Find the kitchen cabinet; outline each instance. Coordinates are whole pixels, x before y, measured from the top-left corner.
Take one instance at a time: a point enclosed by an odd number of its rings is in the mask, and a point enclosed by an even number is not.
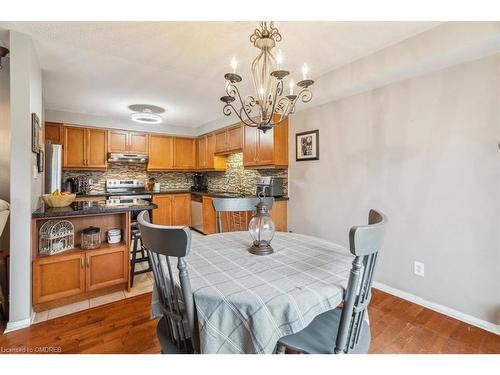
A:
[[[174,149],[173,166],[175,170],[196,170],[196,138],[174,137]]]
[[[185,194],[176,194],[172,195],[172,213],[173,225],[187,226],[191,226],[191,193]]]
[[[61,298],[68,297],[80,294],[85,291],[85,280],[84,257],[80,252],[71,254],[62,255],[55,257],[45,257],[36,260],[33,265],[33,304],[48,302]]]
[[[243,146],[243,127],[240,123],[239,125],[229,127],[216,132],[215,133],[215,154],[225,154],[237,152],[242,150]]]
[[[87,168],[92,168],[105,169],[107,166],[107,131],[99,129],[87,129]]]
[[[159,171],[172,170],[196,170],[196,138],[176,137],[160,135],[150,135],[149,140],[149,155],[148,170],[155,170]]]
[[[62,144],[63,140],[62,128],[62,124],[58,123],[45,122],[44,137],[45,142],[46,141],[50,141],[52,145],[53,144]]]
[[[102,129],[65,126],[63,128],[63,167],[69,169],[106,169],[107,165],[107,131]]]
[[[262,168],[288,168],[288,118],[283,123],[272,129],[263,132],[257,128],[244,126],[243,164],[245,168],[251,168],[255,169]]]
[[[212,133],[207,135],[202,136],[197,139],[197,169],[200,170],[222,171],[226,170],[226,157],[222,155],[215,155],[216,138],[215,134]]]
[[[145,133],[131,132],[119,130],[108,130],[108,152],[127,153],[141,153],[148,154],[149,139],[148,134]]]
[[[153,210],[153,216],[152,220],[154,224],[163,225],[169,226],[172,225],[172,200],[171,195],[154,195],[152,201],[153,203],[157,205],[157,208]]]
[[[183,193],[181,194],[161,194],[153,196],[153,203],[159,207],[153,210],[153,224],[172,226],[170,225],[191,226],[191,197],[190,193]]]
[[[86,282],[86,290],[90,291],[127,282],[128,278],[128,251],[126,251],[126,247],[121,244],[116,245],[110,245],[106,248],[87,251],[85,255],[86,261],[86,274],[85,278]]]
[[[169,170],[173,169],[173,136],[155,135],[151,134],[149,138],[149,153],[148,170]]]

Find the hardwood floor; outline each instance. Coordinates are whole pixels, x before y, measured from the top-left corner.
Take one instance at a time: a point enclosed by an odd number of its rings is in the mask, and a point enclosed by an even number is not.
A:
[[[62,353],[158,353],[160,349],[155,333],[156,321],[150,320],[150,308],[151,294],[146,294],[37,324],[31,327],[0,336],[0,353],[13,348],[18,348],[22,353],[27,347],[35,352],[41,347],[54,347]],[[377,290],[373,290],[373,297],[369,310],[372,334],[371,353],[500,353],[500,336],[496,335]]]

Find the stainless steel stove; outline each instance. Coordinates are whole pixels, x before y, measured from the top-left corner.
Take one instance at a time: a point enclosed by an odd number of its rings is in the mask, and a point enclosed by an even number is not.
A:
[[[145,180],[129,179],[124,180],[116,179],[106,180],[106,192],[108,196],[106,202],[107,206],[119,207],[149,205],[152,200],[152,195],[145,190]],[[131,213],[131,226],[135,227],[138,214],[142,211],[139,207],[136,211],[135,208]]]
[[[129,179],[125,180],[115,179],[106,180],[106,192],[108,195],[108,201],[109,201],[115,204],[126,203],[132,203],[134,199],[137,200],[141,199],[142,200],[151,201],[152,195],[146,192],[145,187],[145,180]]]

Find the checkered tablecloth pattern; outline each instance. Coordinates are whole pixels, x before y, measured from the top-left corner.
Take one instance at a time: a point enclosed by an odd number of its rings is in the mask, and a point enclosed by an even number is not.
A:
[[[193,238],[191,252],[187,258],[188,266],[196,307],[200,336],[200,349],[202,353],[272,353],[279,338],[299,331],[308,325],[314,317],[328,310],[336,308],[342,301],[353,257],[345,248],[321,239],[293,233],[277,232],[272,242],[274,254],[266,256],[256,256],[246,251],[251,244],[249,232],[231,232],[198,238]],[[153,295],[153,313],[159,311],[157,299]]]

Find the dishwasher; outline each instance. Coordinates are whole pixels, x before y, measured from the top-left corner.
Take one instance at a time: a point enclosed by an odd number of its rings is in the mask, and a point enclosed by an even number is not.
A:
[[[203,214],[202,203],[203,199],[202,195],[195,194],[191,194],[191,210],[192,220],[191,227],[196,230],[202,233],[203,233]]]

